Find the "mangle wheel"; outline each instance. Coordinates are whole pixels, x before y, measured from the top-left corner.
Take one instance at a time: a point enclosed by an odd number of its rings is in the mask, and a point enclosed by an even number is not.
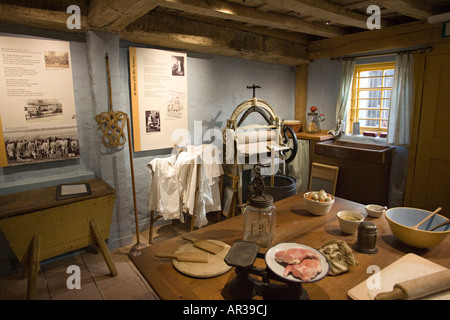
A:
[[[291,127],[283,124],[281,132],[282,140],[283,143],[289,146],[289,140],[292,140],[292,146],[289,147],[291,148],[282,152],[282,153],[286,163],[291,163],[297,154],[298,146],[298,141],[295,133]]]

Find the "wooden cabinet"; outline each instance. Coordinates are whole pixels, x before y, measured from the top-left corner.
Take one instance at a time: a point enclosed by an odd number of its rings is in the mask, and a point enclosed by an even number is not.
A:
[[[339,171],[335,195],[342,198],[364,204],[369,204],[388,205],[389,187],[390,181],[391,163],[393,148],[386,148],[387,155],[383,157],[383,161],[365,161],[360,157],[340,157],[323,155],[316,152],[317,141],[310,141],[310,163],[317,162],[339,167]]]

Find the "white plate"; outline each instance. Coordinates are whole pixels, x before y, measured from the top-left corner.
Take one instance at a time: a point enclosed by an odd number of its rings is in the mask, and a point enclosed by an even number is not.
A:
[[[295,243],[281,243],[270,248],[266,253],[265,257],[266,265],[276,274],[283,279],[287,279],[291,281],[304,283],[307,282],[315,282],[320,280],[325,277],[328,273],[329,269],[329,265],[326,258],[322,253],[315,249],[309,246],[301,244]],[[297,248],[306,249],[311,251],[317,254],[321,263],[322,271],[309,281],[304,281],[299,279],[295,277],[291,274],[285,277],[284,274],[286,264],[281,264],[275,261],[275,255],[277,252],[286,250],[292,248]]]

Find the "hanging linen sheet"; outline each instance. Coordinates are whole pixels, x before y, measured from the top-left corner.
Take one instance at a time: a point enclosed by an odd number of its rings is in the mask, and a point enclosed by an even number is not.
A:
[[[148,210],[154,210],[161,214],[165,220],[179,219],[181,210],[180,201],[180,190],[178,174],[176,170],[176,166],[177,157],[174,155],[167,158],[157,158],[150,161],[148,165],[148,169],[150,174],[151,180],[149,191],[149,195]]]
[[[208,222],[205,214],[209,212],[221,210],[221,204],[219,186],[219,181],[223,171],[220,160],[218,149],[212,145],[201,145],[199,146],[188,146],[186,151],[181,152],[178,156],[174,155],[166,158],[156,158],[149,162],[148,167],[151,179],[149,194],[148,210],[153,210],[162,215],[165,220],[180,219],[181,222],[185,222],[183,212],[191,214],[195,211],[196,217],[194,226],[198,228],[205,226]]]

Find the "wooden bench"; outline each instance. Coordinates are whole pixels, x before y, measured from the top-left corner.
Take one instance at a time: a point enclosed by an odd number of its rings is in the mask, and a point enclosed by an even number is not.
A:
[[[24,268],[24,276],[28,275],[28,282],[27,299],[34,299],[36,295],[36,281],[41,261],[92,245],[98,245],[112,276],[117,276],[117,271],[104,240],[109,237],[110,227],[115,200],[115,190],[100,178],[84,181],[78,183],[89,183],[92,194],[61,200],[56,200],[56,186],[21,192],[0,196],[0,230],[4,235],[13,251]]]

